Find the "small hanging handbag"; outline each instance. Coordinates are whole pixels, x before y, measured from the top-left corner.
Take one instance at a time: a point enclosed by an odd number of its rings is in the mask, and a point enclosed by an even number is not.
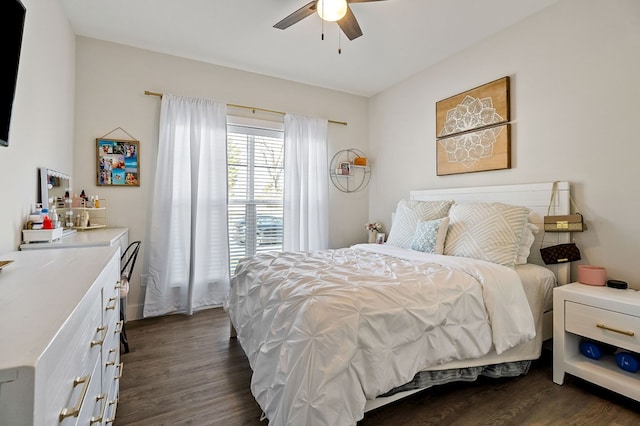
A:
[[[544,216],[544,231],[549,232],[583,232],[586,228],[583,220],[583,216],[579,213],[569,215]]]
[[[579,249],[575,243],[565,243],[547,247],[541,247],[540,252],[543,262],[548,265],[570,262],[581,260],[581,255]]]
[[[582,232],[587,229],[582,216],[578,211],[577,207],[570,194],[569,195],[570,204],[576,212],[574,214],[564,215],[549,215],[554,200],[557,192],[556,185],[557,187],[557,182],[553,183],[551,198],[546,216],[544,216],[544,232]]]
[[[556,193],[557,182],[553,182],[551,198],[548,209],[547,214],[544,218],[544,232],[583,232],[586,228],[582,215],[576,212],[575,214],[554,216],[549,215]],[[580,250],[575,243],[563,243],[547,247],[543,247],[545,234],[543,233],[540,250],[541,258],[546,265],[571,262],[581,260]],[[569,195],[571,204],[575,207],[575,204]]]

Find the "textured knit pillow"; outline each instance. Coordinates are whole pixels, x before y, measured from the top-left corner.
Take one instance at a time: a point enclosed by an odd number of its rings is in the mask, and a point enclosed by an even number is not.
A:
[[[397,206],[394,218],[387,241],[387,244],[403,248],[410,248],[416,228],[418,222],[446,217],[449,209],[454,202],[449,200],[437,201],[429,201],[401,200]]]
[[[445,243],[444,254],[448,255],[473,258],[483,260],[514,268],[518,252],[518,244],[530,211],[527,207],[509,205],[500,203],[468,203],[468,204],[454,204],[449,211],[450,223]]]
[[[524,227],[518,244],[518,252],[516,261],[516,265],[526,264],[528,260],[530,254],[530,250],[535,240],[535,234],[537,234],[539,230],[538,226],[532,223],[528,222]]]
[[[446,216],[445,218],[419,222],[416,227],[416,231],[412,240],[411,249],[427,253],[439,254],[443,254],[444,248],[444,244],[450,219]]]

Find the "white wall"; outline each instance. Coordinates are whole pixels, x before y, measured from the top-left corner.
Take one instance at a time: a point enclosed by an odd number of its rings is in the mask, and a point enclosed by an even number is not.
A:
[[[368,99],[356,96],[273,78],[87,38],[79,37],[77,41],[75,154],[74,188],[98,195],[107,201],[107,219],[109,226],[121,226],[130,228],[129,240],[143,240],[141,258],[147,259],[148,248],[145,244],[157,149],[160,97],[143,95],[145,90],[211,99],[222,102],[323,117],[334,120],[348,122],[348,126],[329,124],[329,156],[344,148],[357,148],[366,152],[368,140]],[[140,142],[141,187],[96,187],[95,140],[116,128],[121,128]],[[331,185],[330,202],[331,206],[330,243],[333,248],[365,241],[367,236],[364,227],[367,219],[368,191],[348,194],[340,192]],[[140,318],[145,289],[140,287],[140,274],[146,269],[146,263],[139,260],[129,296],[129,318]],[[282,116],[265,114],[258,117],[282,121]],[[128,135],[119,130],[110,137],[128,139]]]
[[[38,197],[38,167],[46,167],[68,173],[73,173],[73,134],[75,38],[58,2],[49,0],[23,0],[23,5],[27,8],[17,84],[9,136],[9,147],[0,147],[0,206],[0,254],[18,250],[22,238],[21,230]]]
[[[640,142],[636,134],[640,109],[640,5],[637,0],[563,0],[557,4],[469,49],[454,56],[373,97],[370,103],[370,154],[377,161],[370,188],[370,217],[388,224],[396,203],[413,189],[440,188],[565,180],[573,184],[573,197],[590,226],[587,232],[573,234],[582,252],[582,263],[607,266],[609,278],[625,280],[636,289],[640,289],[640,270],[636,267],[640,252],[640,223],[636,219],[640,206],[640,166]],[[511,76],[512,166],[510,170],[473,173],[437,177],[435,169],[435,102],[504,76]],[[577,264],[572,264],[575,279]]]

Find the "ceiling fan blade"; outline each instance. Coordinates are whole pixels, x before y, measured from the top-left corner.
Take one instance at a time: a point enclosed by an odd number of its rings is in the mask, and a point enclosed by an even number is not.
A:
[[[274,28],[283,29],[283,30],[316,12],[316,0],[314,0],[289,15],[274,25]]]
[[[345,16],[337,22],[340,27],[349,40],[353,40],[363,35],[362,31],[354,15],[349,7],[347,7],[347,12]]]

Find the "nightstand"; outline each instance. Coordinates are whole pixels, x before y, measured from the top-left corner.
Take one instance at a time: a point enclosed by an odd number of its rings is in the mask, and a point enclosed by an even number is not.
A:
[[[640,373],[631,373],[623,370],[617,366],[614,355],[604,355],[595,361],[580,353],[579,344],[582,338],[603,342],[631,352],[640,353],[640,292],[632,290],[618,290],[603,286],[591,286],[578,283],[573,283],[554,288],[553,310],[554,325],[553,348],[553,381],[561,386],[564,382],[565,372],[631,398],[640,402]]]

